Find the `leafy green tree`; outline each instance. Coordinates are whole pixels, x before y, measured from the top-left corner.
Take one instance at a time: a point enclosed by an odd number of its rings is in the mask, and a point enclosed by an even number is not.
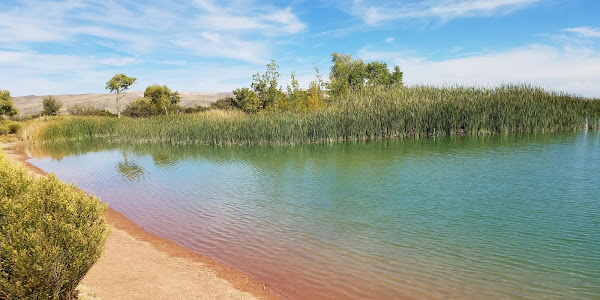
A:
[[[398,66],[395,66],[393,72],[390,71],[386,63],[377,61],[366,63],[359,59],[352,59],[351,54],[332,53],[332,64],[330,75],[330,82],[329,86],[331,94],[335,97],[344,94],[350,89],[368,86],[402,86],[403,74]]]
[[[282,101],[285,101],[286,96],[285,95],[278,86],[278,81],[280,76],[279,67],[275,62],[275,60],[271,60],[271,63],[267,64],[267,71],[262,75],[258,73],[253,76],[253,81],[251,85],[252,88],[257,95],[259,103],[260,109],[273,110],[277,109],[277,105],[281,106],[283,105]]]
[[[248,88],[239,88],[233,91],[234,97],[235,98],[231,99],[233,106],[242,110],[248,113],[255,113],[259,111],[262,107],[258,97],[257,93],[252,90]]]
[[[106,83],[106,88],[112,93],[116,93],[116,101],[117,115],[120,119],[121,114],[120,109],[119,102],[122,97],[121,93],[129,88],[136,80],[136,78],[127,76],[124,74],[121,73],[117,74]]]
[[[144,93],[144,98],[149,99],[151,104],[164,110],[165,114],[168,115],[168,110],[171,106],[175,105],[181,101],[180,94],[176,91],[172,91],[165,85],[162,86],[155,84],[147,87]]]
[[[128,104],[125,109],[122,113],[124,116],[133,117],[147,117],[155,115],[161,114],[161,109],[151,103],[149,99],[144,97],[139,97],[134,101]]]
[[[291,108],[296,111],[306,111],[308,106],[307,101],[308,97],[308,93],[300,88],[299,84],[295,76],[295,72],[292,72],[291,77],[291,84],[287,86],[287,94],[288,98],[287,100],[288,104],[286,108]]]
[[[0,116],[5,115],[9,116],[13,116],[17,114],[18,112],[15,106],[14,105],[9,91],[0,89]]]
[[[62,101],[52,96],[46,96],[48,97],[44,97],[42,102],[43,108],[41,112],[42,115],[46,115],[50,116],[57,115],[62,107],[63,105]]]
[[[350,88],[354,88],[359,86],[363,86],[366,75],[366,68],[364,62],[360,59],[353,60],[351,54],[332,53],[332,64],[330,75],[330,91],[332,95],[340,95],[346,92]]]

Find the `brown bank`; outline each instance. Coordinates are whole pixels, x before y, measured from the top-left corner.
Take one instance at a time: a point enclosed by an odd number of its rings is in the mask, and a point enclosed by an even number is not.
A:
[[[105,252],[83,279],[80,286],[80,299],[101,299],[105,300],[116,299],[278,299],[274,292],[264,285],[253,280],[245,275],[207,257],[201,256],[173,242],[156,236],[147,232],[119,213],[109,208],[104,212],[107,219],[112,226],[112,232],[107,241]],[[23,143],[2,143],[6,157],[22,162],[34,173],[45,174],[42,170],[28,163]]]

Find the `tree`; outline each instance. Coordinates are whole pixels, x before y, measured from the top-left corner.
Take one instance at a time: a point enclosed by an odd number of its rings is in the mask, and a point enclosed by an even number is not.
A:
[[[56,98],[52,96],[48,96],[43,98],[42,105],[43,105],[43,109],[41,112],[42,115],[57,115],[64,104],[59,100]]]
[[[115,75],[112,79],[107,82],[105,88],[109,90],[111,94],[112,93],[116,93],[116,101],[117,115],[120,119],[121,114],[120,110],[119,101],[124,96],[119,94],[128,89],[136,80],[136,78],[127,76],[121,73]]]
[[[332,95],[339,95],[345,93],[349,88],[353,88],[363,86],[366,75],[366,70],[364,62],[360,59],[353,60],[351,54],[332,53],[332,64],[330,75],[330,90]]]
[[[244,111],[249,113],[253,113],[258,112],[261,108],[257,93],[252,90],[248,88],[239,88],[233,91],[234,96],[235,96],[232,100],[232,105]]]
[[[180,94],[176,91],[172,91],[165,85],[161,86],[157,84],[155,84],[147,87],[144,93],[144,98],[148,99],[151,104],[164,110],[166,115],[168,115],[168,108],[180,102]]]
[[[281,105],[282,101],[285,101],[285,94],[277,87],[280,74],[278,71],[279,67],[275,62],[275,60],[271,60],[271,63],[267,64],[267,70],[263,75],[257,74],[253,75],[253,81],[251,86],[258,97],[259,105],[261,109],[273,110],[277,108],[277,105]]]
[[[9,116],[13,116],[17,114],[18,112],[15,106],[14,105],[9,91],[0,89],[0,116],[5,115]]]
[[[287,98],[288,96],[287,102],[288,102],[285,108],[291,108],[295,110],[300,112],[305,111],[308,105],[307,104],[308,93],[300,88],[299,84],[295,76],[295,72],[291,72],[291,85],[287,85]]]
[[[386,63],[377,61],[366,63],[359,59],[352,59],[351,54],[332,53],[332,64],[330,75],[330,82],[329,86],[331,94],[334,96],[342,95],[350,89],[368,86],[403,86],[402,82],[403,74],[398,66],[395,66],[393,72],[390,71]]]

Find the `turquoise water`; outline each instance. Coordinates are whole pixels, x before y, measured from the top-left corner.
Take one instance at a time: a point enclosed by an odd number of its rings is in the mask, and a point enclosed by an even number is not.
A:
[[[44,149],[32,149],[31,163],[94,194],[147,230],[223,262],[266,284],[286,298],[404,299],[600,299],[600,134],[595,132],[520,136],[471,137],[276,147],[136,146],[92,144],[50,145]]]

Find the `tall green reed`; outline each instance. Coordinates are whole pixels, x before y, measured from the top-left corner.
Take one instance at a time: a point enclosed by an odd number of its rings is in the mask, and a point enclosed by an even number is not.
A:
[[[101,138],[119,142],[235,145],[286,144],[372,139],[438,136],[443,135],[479,135],[559,131],[583,129],[587,121],[591,128],[600,128],[600,99],[591,100],[562,93],[548,92],[542,89],[526,85],[505,85],[495,88],[447,87],[416,86],[407,88],[370,87],[351,91],[342,98],[332,100],[329,106],[316,112],[306,113],[278,112],[247,114],[237,111],[210,111],[192,115],[175,115],[133,119],[126,118],[120,119],[101,117],[67,117],[50,120],[42,135],[33,140],[51,141]]]

